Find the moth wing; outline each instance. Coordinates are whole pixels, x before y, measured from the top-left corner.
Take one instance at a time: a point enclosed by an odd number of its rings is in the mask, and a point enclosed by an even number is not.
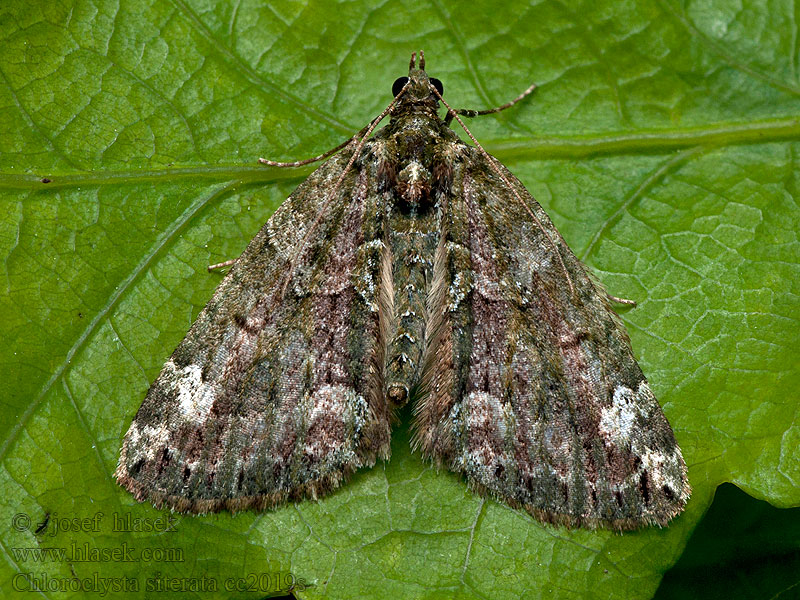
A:
[[[417,407],[415,441],[425,455],[465,476],[473,487],[526,510],[539,519],[567,525],[624,529],[664,523],[681,511],[690,493],[685,464],[672,430],[633,355],[625,329],[610,306],[606,293],[592,278],[561,237],[542,208],[508,170],[494,161],[519,195],[521,202],[477,149],[469,149],[468,156],[454,167],[452,187],[442,219],[442,239],[434,263],[433,289],[429,299],[429,346],[426,353],[422,395]]]
[[[365,243],[365,231],[372,230],[368,215],[375,213],[362,173],[353,168],[320,219],[320,207],[351,154],[345,151],[323,164],[284,202],[245,249],[154,382],[124,439],[116,477],[137,498],[183,511],[200,512],[270,507],[290,498],[317,497],[338,486],[356,468],[373,465],[378,457],[389,457],[390,418],[383,391],[380,281],[387,263],[380,243]]]

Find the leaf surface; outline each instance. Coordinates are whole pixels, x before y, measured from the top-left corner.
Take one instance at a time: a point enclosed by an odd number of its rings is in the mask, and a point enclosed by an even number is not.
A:
[[[30,589],[30,579],[109,581],[120,598],[126,585],[189,592],[188,596],[258,598],[292,586],[300,598],[365,598],[650,598],[710,504],[717,484],[728,481],[780,508],[800,505],[799,326],[800,261],[797,159],[800,118],[797,30],[792,3],[672,2],[372,2],[65,2],[7,0],[0,7],[0,333],[0,366],[7,384],[0,396],[0,589]],[[180,516],[166,533],[153,525],[165,515],[133,500],[112,478],[122,437],[147,389],[220,280],[205,266],[235,257],[307,172],[260,168],[255,159],[295,160],[319,154],[350,136],[387,106],[393,79],[406,74],[408,56],[423,46],[431,74],[444,82],[446,99],[456,107],[485,108],[505,103],[535,80],[538,92],[509,111],[468,122],[475,136],[516,174],[547,210],[570,245],[615,295],[637,300],[638,308],[622,311],[637,356],[683,447],[694,492],[685,514],[667,527],[622,535],[556,528],[470,493],[458,476],[432,469],[410,450],[406,423],[395,429],[391,461],[360,473],[331,497],[263,513]],[[20,548],[131,548],[133,560],[35,560]],[[84,597],[66,584],[42,590],[45,597]],[[43,535],[32,533],[48,512],[52,517]]]

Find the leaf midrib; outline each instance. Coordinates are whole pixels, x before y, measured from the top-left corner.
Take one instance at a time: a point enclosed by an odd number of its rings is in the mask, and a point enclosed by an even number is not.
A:
[[[702,146],[730,146],[757,143],[767,143],[792,139],[800,140],[800,116],[787,118],[768,119],[743,123],[726,123],[700,127],[642,130],[634,132],[607,133],[577,136],[517,137],[505,140],[497,139],[483,144],[487,151],[504,160],[530,160],[560,158],[581,158],[592,155],[622,155],[646,152],[653,153]],[[294,169],[267,168],[256,165],[238,164],[222,165],[216,164],[157,169],[99,170],[84,173],[43,171],[36,174],[23,174],[0,171],[0,189],[45,189],[93,185],[165,182],[174,182],[176,178],[207,179],[211,181],[271,182],[298,178],[314,168]],[[40,182],[43,175],[53,180],[46,184]]]

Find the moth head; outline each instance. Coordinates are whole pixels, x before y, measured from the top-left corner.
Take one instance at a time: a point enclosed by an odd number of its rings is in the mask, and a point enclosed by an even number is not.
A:
[[[438,91],[439,95],[443,95],[443,86],[440,80],[428,76],[424,69],[425,65],[424,54],[420,51],[419,69],[416,65],[416,53],[412,53],[408,77],[400,77],[394,83],[392,89],[392,93],[396,98],[402,91],[402,96],[399,100],[400,103],[431,103],[438,108],[438,100],[433,90],[434,88]]]

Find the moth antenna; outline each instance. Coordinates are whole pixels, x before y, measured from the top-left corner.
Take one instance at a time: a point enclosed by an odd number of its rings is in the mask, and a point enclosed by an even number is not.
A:
[[[420,71],[425,69],[425,64],[424,51],[420,49],[419,53],[420,59],[419,63],[419,67]]]
[[[416,66],[416,52],[412,52],[409,67],[410,70],[415,68]]]
[[[297,260],[301,251],[305,246],[307,241],[315,230],[322,218],[326,213],[331,201],[336,195],[345,177],[360,153],[366,140],[370,135],[376,126],[392,111],[398,100],[404,93],[411,83],[410,79],[398,93],[387,107],[374,119],[370,123],[365,129],[366,131],[359,141],[348,162],[335,183],[331,191],[326,197],[316,217],[311,226],[306,233],[292,256],[286,275],[286,279],[281,291],[281,298],[283,297],[290,282],[295,269]],[[412,54],[412,61],[415,59]],[[351,141],[356,140],[355,136]]]
[[[534,83],[514,99],[500,106],[494,108],[481,110],[463,109],[456,109],[454,112],[462,116],[465,116],[469,118],[500,112],[514,105],[529,95],[535,90],[537,89],[537,85]],[[445,123],[449,125],[454,115],[449,112],[445,118]]]
[[[487,160],[495,172],[502,180],[536,223],[540,230],[544,233],[554,250],[569,285],[570,290],[574,295],[575,289],[572,280],[564,263],[557,245],[538,217],[533,212],[529,206],[519,194],[516,189],[495,163],[494,159],[490,156],[466,126],[459,116],[457,112],[452,109],[435,87],[431,84],[430,88],[448,110],[448,114],[450,114],[454,117]]]
[[[265,165],[284,168],[295,167],[301,166],[322,160],[334,154],[349,144],[355,139],[362,135],[366,128],[366,127],[353,136],[334,148],[312,158],[290,162],[279,162],[270,160],[263,158],[259,158],[258,162]]]

